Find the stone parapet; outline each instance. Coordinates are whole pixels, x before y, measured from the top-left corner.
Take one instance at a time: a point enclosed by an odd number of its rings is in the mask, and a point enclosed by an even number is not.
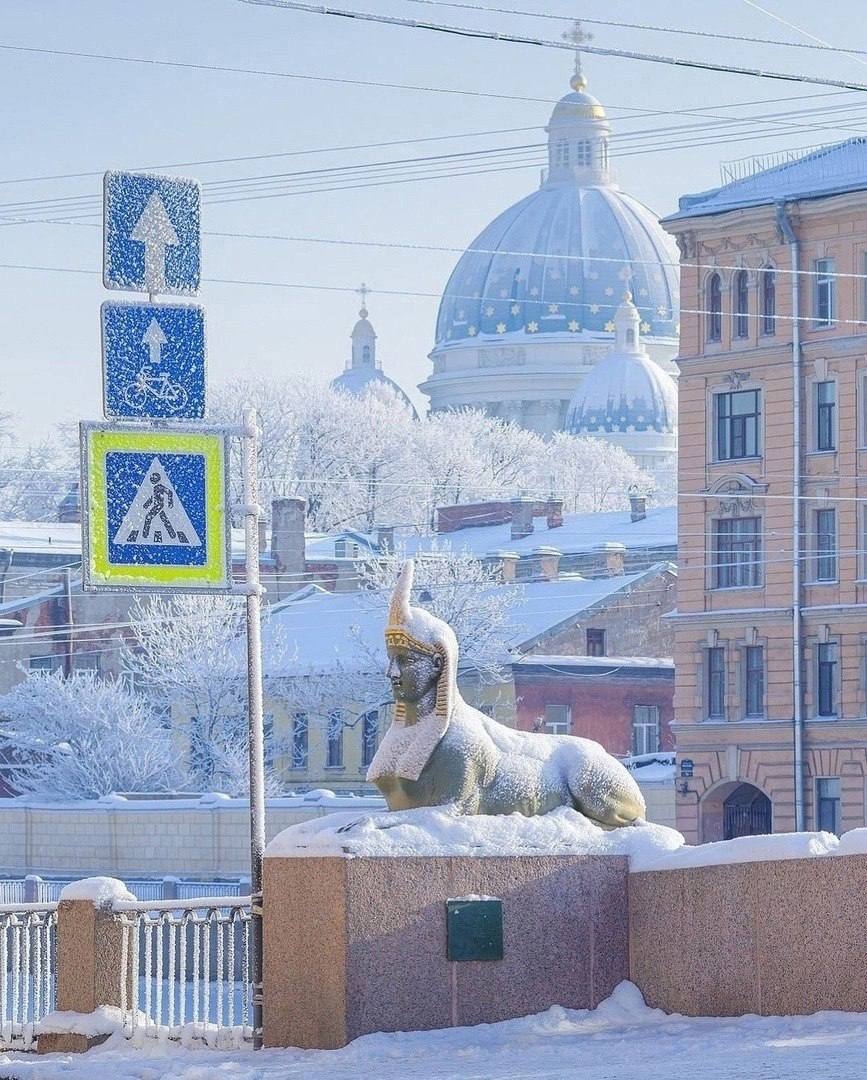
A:
[[[627,975],[627,860],[625,856],[536,855],[503,857],[271,857],[265,860],[265,1045],[334,1049],[373,1031],[416,1030],[492,1022],[534,1013],[556,1004],[571,1008],[593,1008]],[[470,895],[495,896],[503,901],[503,960],[451,961],[447,959],[446,900]]]

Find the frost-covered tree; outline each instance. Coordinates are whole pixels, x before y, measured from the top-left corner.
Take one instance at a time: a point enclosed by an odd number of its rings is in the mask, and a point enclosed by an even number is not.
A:
[[[189,750],[183,764],[187,785],[195,790],[220,790],[233,795],[244,795],[248,792],[247,681],[243,601],[236,597],[182,595],[136,601],[130,612],[132,639],[123,648],[122,663],[137,691],[170,715],[167,722]],[[266,686],[283,676],[283,655],[278,634],[269,634],[270,649],[266,657]],[[271,774],[266,780],[271,791],[280,786]]]
[[[541,486],[547,481],[547,489],[564,498],[564,509],[568,512],[601,512],[628,508],[628,491],[633,485],[645,492],[654,491],[654,482],[651,476],[643,471],[626,451],[604,440],[559,433],[554,435],[547,447],[547,455],[544,467],[548,474],[539,478]]]
[[[156,791],[174,788],[179,780],[170,736],[144,698],[131,693],[118,682],[102,681],[91,672],[78,672],[65,679],[60,673],[32,673],[0,699],[0,772],[14,791],[55,799],[93,799],[118,791]]]
[[[59,502],[78,478],[78,463],[77,446],[64,437],[57,436],[39,443],[21,447],[12,445],[9,438],[0,440],[0,519],[35,520],[39,521],[56,520]]]

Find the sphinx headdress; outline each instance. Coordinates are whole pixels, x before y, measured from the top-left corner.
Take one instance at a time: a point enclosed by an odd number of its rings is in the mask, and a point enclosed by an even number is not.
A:
[[[442,657],[443,668],[438,685],[435,709],[435,714],[447,723],[457,696],[457,676],[458,644],[455,634],[449,625],[428,611],[410,604],[410,599],[414,575],[414,563],[411,559],[404,562],[391,601],[385,633],[386,646],[408,648],[431,656],[438,655]],[[405,707],[398,703],[395,708],[395,721],[405,721]]]

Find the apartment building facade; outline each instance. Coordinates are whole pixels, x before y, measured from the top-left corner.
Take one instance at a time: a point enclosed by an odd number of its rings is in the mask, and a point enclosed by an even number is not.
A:
[[[679,211],[664,222],[681,250],[679,569],[675,631],[675,731],[679,767],[677,821],[689,842],[711,841],[744,834],[819,828],[838,833],[867,823],[867,278],[867,142],[855,139],[741,178],[713,191],[681,199]]]

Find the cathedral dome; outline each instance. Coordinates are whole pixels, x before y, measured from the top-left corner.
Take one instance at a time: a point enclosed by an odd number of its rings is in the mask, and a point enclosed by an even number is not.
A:
[[[677,433],[677,390],[673,379],[643,351],[640,344],[638,312],[627,293],[615,316],[616,334],[615,348],[586,375],[573,397],[567,421],[567,431],[577,435],[599,435],[609,433],[639,433],[643,432],[673,435]]]

